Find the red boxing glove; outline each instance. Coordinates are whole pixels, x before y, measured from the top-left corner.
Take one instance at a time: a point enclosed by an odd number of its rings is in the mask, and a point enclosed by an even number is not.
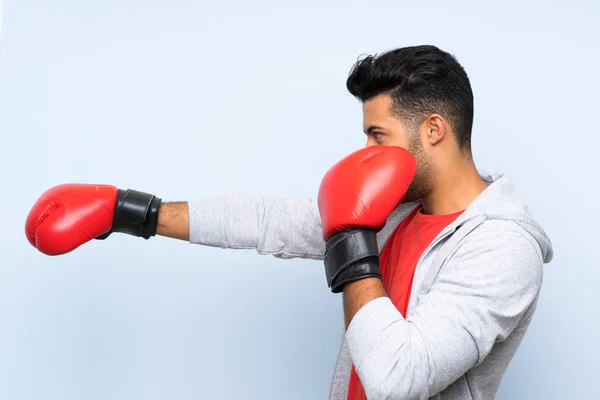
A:
[[[119,190],[114,185],[64,184],[51,188],[40,196],[28,215],[25,226],[25,231],[28,241],[41,252],[47,255],[58,255],[70,252],[92,239],[105,239],[113,232],[122,232],[147,238],[155,235],[161,199],[151,195],[131,190]]]
[[[328,285],[334,293],[342,292],[345,283],[368,277],[382,277],[379,268],[379,253],[376,240],[376,233],[383,228],[388,217],[402,200],[416,172],[416,162],[412,155],[405,149],[393,146],[370,146],[354,152],[333,166],[326,174],[321,183],[318,198],[318,204],[323,226],[323,237],[326,242],[325,263]]]

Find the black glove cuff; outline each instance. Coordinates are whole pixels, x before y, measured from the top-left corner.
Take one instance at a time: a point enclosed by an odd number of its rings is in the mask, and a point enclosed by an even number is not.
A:
[[[368,229],[351,229],[336,233],[327,240],[325,255],[325,267],[327,282],[333,293],[337,293],[342,292],[343,286],[347,283],[369,277],[377,277],[381,278],[381,273],[379,267],[379,255],[376,238],[376,232]]]
[[[119,189],[116,202],[113,223],[111,230],[96,239],[105,239],[113,232],[119,232],[146,239],[156,235],[160,207],[162,203],[161,199],[153,195],[133,190],[123,190]]]

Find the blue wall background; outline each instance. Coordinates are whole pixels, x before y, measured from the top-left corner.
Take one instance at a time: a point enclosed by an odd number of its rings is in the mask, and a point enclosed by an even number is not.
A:
[[[598,50],[600,6],[593,1],[504,1],[501,7],[488,2],[323,1],[318,2],[139,0],[74,1],[6,0],[4,10],[0,53],[0,166],[3,206],[0,251],[0,398],[13,400],[64,399],[326,399],[342,329],[341,298],[328,292],[320,262],[276,260],[247,251],[224,251],[161,238],[145,241],[120,235],[103,242],[95,241],[70,254],[52,259],[35,251],[25,240],[23,226],[27,212],[40,193],[62,182],[106,183],[152,192],[167,200],[182,200],[231,192],[315,196],[323,172],[341,157],[364,144],[360,105],[345,91],[345,78],[358,55],[429,42],[455,54],[470,74],[476,97],[474,153],[480,169],[509,173],[522,190],[532,210],[553,239],[557,257],[547,266],[540,306],[525,340],[506,375],[497,399],[595,399],[599,366],[597,289],[600,285],[597,208],[599,55]]]

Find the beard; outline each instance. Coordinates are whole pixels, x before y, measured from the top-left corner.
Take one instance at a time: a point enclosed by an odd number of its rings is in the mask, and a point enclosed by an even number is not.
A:
[[[412,154],[416,161],[417,166],[415,176],[410,184],[402,203],[409,203],[421,200],[428,194],[433,174],[433,163],[429,156],[425,152],[417,132],[410,140],[408,151]]]

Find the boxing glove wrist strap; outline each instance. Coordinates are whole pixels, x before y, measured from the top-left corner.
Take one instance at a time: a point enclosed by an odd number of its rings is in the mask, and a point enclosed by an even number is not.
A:
[[[369,229],[351,229],[336,233],[327,240],[325,255],[325,267],[327,282],[329,287],[333,293],[338,293],[343,291],[343,286],[347,283],[369,277],[377,277],[381,278],[381,273],[379,267],[379,254],[376,239],[376,232]]]
[[[113,223],[111,230],[96,239],[105,239],[113,232],[119,232],[147,239],[156,235],[160,207],[162,203],[161,199],[153,195],[133,190],[123,190],[119,189],[116,202]]]

